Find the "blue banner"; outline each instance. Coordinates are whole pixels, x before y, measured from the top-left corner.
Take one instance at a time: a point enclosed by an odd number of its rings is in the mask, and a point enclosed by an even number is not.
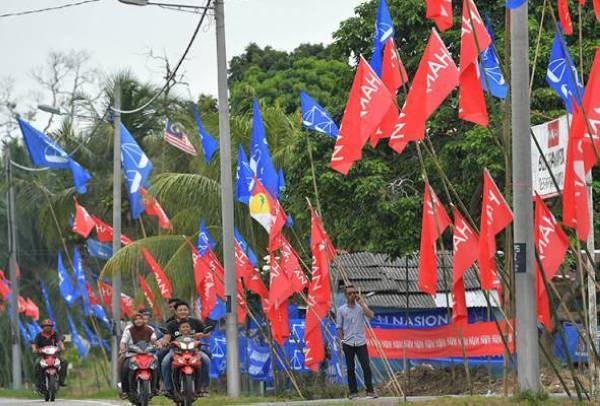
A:
[[[69,275],[67,271],[64,266],[61,253],[59,251],[58,256],[57,267],[59,279],[59,289],[61,294],[68,306],[72,306],[75,302],[79,295],[79,291],[75,289],[72,283]]]
[[[125,178],[131,207],[132,218],[137,220],[144,210],[144,205],[140,191],[141,187],[148,187],[148,179],[153,168],[152,163],[137,143],[134,138],[123,124],[121,124],[121,160]]]
[[[254,186],[254,174],[242,145],[240,143],[238,150],[238,156],[236,176],[236,199],[240,202],[248,205]]]
[[[505,99],[508,92],[508,86],[505,80],[495,47],[494,35],[489,18],[486,18],[486,28],[492,40],[491,44],[481,54],[481,62],[479,66],[480,72],[485,73],[480,75],[481,84],[484,91],[488,92],[493,96],[500,99]]]
[[[207,164],[211,160],[214,154],[219,146],[218,142],[205,130],[200,118],[198,111],[197,105],[193,104],[193,111],[194,115],[199,136],[202,144],[205,161]]]
[[[85,276],[85,273],[80,253],[77,247],[74,247],[73,256],[74,274],[77,280],[79,293],[83,303],[83,311],[86,317],[91,315],[92,311],[89,296],[87,290],[87,284]]]
[[[385,44],[389,39],[394,37],[395,33],[392,20],[388,9],[386,0],[380,0],[375,25],[373,53],[371,61],[371,66],[378,76],[381,76],[383,51]]]
[[[47,312],[48,316],[53,322],[56,327],[56,322],[54,314],[49,298],[45,283],[41,278],[40,280],[40,287]]]
[[[201,218],[199,226],[199,231],[197,243],[197,249],[199,254],[203,257],[208,251],[213,249],[216,247],[216,243],[210,234],[206,227],[205,220]]]
[[[90,256],[102,259],[103,260],[109,260],[112,256],[112,244],[104,244],[92,238],[88,238],[86,241],[87,249]]]
[[[327,135],[335,139],[338,136],[339,130],[329,113],[305,92],[300,91],[301,102],[302,124],[307,128]]]
[[[250,166],[257,177],[261,182],[267,191],[275,198],[279,198],[279,176],[273,165],[267,140],[266,134],[259,107],[258,100],[254,98],[253,109],[253,124],[250,143]]]

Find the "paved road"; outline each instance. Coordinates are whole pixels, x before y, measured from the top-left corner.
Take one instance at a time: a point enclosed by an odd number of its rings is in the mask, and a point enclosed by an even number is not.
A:
[[[66,400],[58,399],[53,403],[47,403],[42,399],[35,400],[17,399],[10,399],[0,398],[0,405],[3,406],[15,405],[16,406],[39,406],[43,404],[62,406],[109,406],[124,405],[124,403],[120,403],[117,401],[104,401],[82,400]]]

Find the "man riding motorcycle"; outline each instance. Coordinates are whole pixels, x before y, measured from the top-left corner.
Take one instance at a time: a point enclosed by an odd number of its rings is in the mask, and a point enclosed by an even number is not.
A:
[[[205,326],[200,320],[189,317],[190,311],[189,305],[185,302],[181,301],[175,307],[175,319],[168,323],[166,327],[167,332],[163,338],[163,346],[169,346],[172,339],[176,339],[181,335],[180,328],[180,324],[184,321],[190,325],[190,332],[195,339],[208,338],[209,334],[204,333]],[[161,367],[161,376],[163,380],[165,392],[169,393],[173,392],[172,370],[172,363],[174,351],[172,347],[162,360]],[[199,376],[198,388],[198,392],[206,394],[210,379],[209,375],[210,367],[210,357],[204,352],[200,350],[201,362],[201,368]]]
[[[52,320],[46,319],[41,322],[42,331],[37,334],[32,344],[32,353],[37,354],[42,347],[52,346],[58,347],[61,351],[65,350],[64,344],[58,334],[53,328],[54,324]],[[59,378],[59,386],[66,386],[66,378],[68,366],[68,362],[62,357],[57,357],[60,361]],[[43,371],[40,362],[40,357],[38,356],[34,364],[35,368],[34,372],[36,381],[36,387],[39,391],[42,385]]]
[[[132,324],[128,325],[123,332],[120,343],[119,354],[120,352],[119,365],[119,374],[121,382],[121,397],[127,398],[129,390],[129,373],[130,371],[129,362],[131,354],[126,353],[130,345],[135,345],[140,342],[156,343],[157,339],[154,329],[146,325],[144,315],[140,312],[138,312],[133,315]],[[158,373],[153,377],[152,384],[152,389],[154,393],[157,389]]]

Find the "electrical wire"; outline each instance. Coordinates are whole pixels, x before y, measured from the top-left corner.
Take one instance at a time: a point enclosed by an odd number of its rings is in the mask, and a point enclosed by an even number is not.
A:
[[[148,101],[141,106],[134,109],[126,110],[122,110],[111,107],[109,108],[113,111],[122,114],[131,114],[136,113],[146,108],[160,97],[168,87],[170,83],[176,75],[178,70],[185,59],[191,48],[201,27],[209,9],[212,0],[208,0],[205,6],[199,22],[194,31],[183,54],[176,65],[174,69],[170,75],[161,89]]]
[[[99,2],[101,0],[85,0],[77,2],[65,4],[63,5],[51,7],[40,9],[29,10],[25,11],[0,14],[0,18],[19,16],[34,14],[62,9],[73,7],[95,2]]]

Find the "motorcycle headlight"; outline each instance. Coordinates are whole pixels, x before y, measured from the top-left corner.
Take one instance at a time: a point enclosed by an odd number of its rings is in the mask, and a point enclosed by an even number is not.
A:
[[[55,366],[58,366],[56,367],[60,366],[61,362],[59,358],[56,358],[55,362]]]
[[[45,359],[41,359],[40,362],[41,367],[45,368],[45,367],[49,366],[48,365]]]

